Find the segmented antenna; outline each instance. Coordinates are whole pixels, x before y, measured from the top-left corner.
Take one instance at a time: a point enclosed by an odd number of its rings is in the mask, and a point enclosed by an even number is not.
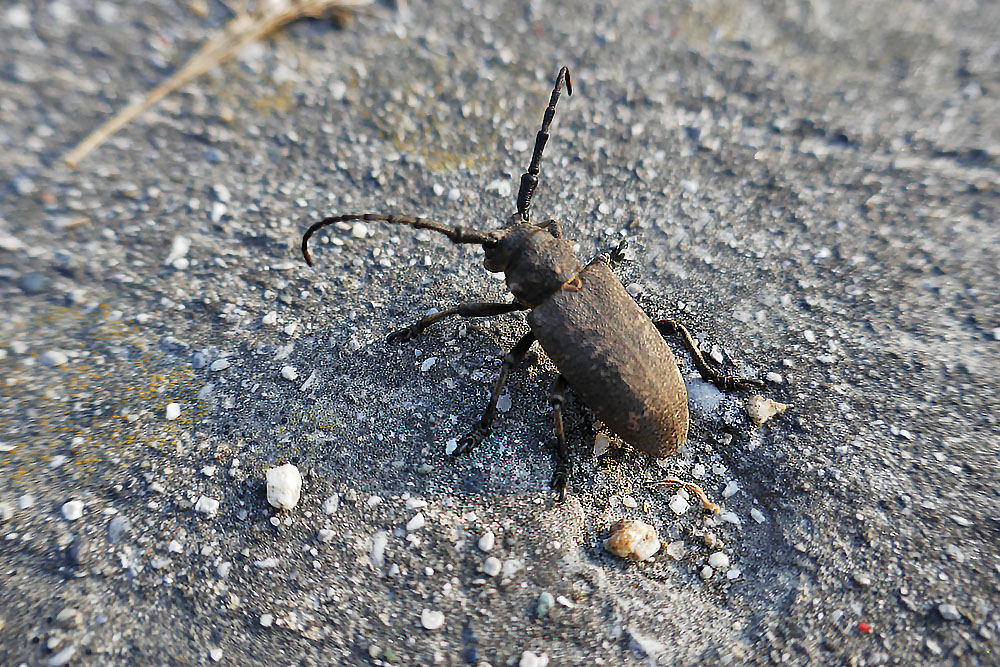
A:
[[[340,222],[354,221],[383,222],[408,226],[418,229],[426,229],[444,234],[455,244],[479,244],[485,247],[494,247],[498,241],[486,232],[459,226],[450,226],[427,219],[418,217],[367,213],[365,214],[352,214],[328,217],[310,226],[302,238],[301,247],[304,258],[307,264],[312,266],[312,261],[308,249],[308,241],[315,232],[326,226]]]
[[[536,137],[534,150],[528,171],[522,174],[517,199],[517,210],[522,221],[527,222],[529,218],[529,211],[531,200],[538,182],[541,156],[549,136],[549,128],[554,116],[556,105],[560,96],[562,83],[565,80],[568,95],[572,95],[572,84],[569,70],[564,65],[558,73],[548,106],[545,111],[541,127]]]

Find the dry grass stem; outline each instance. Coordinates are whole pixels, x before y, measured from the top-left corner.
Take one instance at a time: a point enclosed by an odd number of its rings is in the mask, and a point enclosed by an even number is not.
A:
[[[331,12],[357,9],[371,5],[374,0],[262,0],[251,9],[226,4],[236,14],[224,27],[211,36],[187,62],[171,76],[151,90],[144,98],[129,105],[88,136],[64,157],[66,163],[72,168],[115,133],[167,95],[229,59],[244,46],[264,38],[291,22],[303,18],[319,18]]]
[[[678,485],[697,496],[702,503],[705,510],[717,514],[721,511],[721,507],[710,501],[706,493],[697,485],[693,483],[684,481],[677,478],[669,477],[649,484],[650,486],[667,485]]]

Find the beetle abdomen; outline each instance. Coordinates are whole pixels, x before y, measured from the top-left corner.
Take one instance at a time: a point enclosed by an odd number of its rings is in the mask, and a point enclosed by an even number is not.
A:
[[[600,420],[631,445],[657,458],[672,455],[686,439],[688,428],[688,411],[686,390],[674,356],[649,318],[637,305],[606,263],[596,262],[586,267],[579,275],[579,282],[573,281],[531,311],[526,318],[538,341],[578,396]]]

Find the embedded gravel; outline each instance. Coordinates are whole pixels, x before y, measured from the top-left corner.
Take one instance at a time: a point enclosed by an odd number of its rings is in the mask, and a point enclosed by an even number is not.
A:
[[[0,664],[260,664],[995,664],[1000,647],[1000,380],[1000,229],[996,224],[1000,178],[1000,6],[994,3],[820,2],[408,3],[364,13],[339,28],[326,21],[301,21],[167,98],[71,171],[59,159],[100,122],[171,73],[228,14],[220,2],[7,2],[0,11],[0,304]],[[693,435],[677,456],[657,463],[599,437],[607,452],[593,459],[593,416],[570,397],[565,420],[580,459],[566,503],[553,503],[548,392],[556,370],[537,348],[507,385],[494,433],[467,458],[446,455],[484,407],[502,356],[527,329],[522,315],[440,323],[412,342],[388,345],[384,336],[431,310],[466,300],[505,300],[504,283],[481,269],[481,251],[423,232],[366,222],[330,228],[315,238],[313,270],[298,255],[301,231],[324,215],[355,212],[409,213],[488,230],[506,221],[558,66],[571,67],[575,95],[561,99],[533,208],[538,219],[558,218],[584,260],[627,237],[633,250],[619,275],[649,314],[684,321],[723,370],[768,379],[765,396],[789,407],[762,426],[752,425],[739,394],[721,394],[691,378]],[[621,517],[651,524],[664,547],[644,563],[616,558],[602,544]],[[302,474],[301,497],[284,511],[266,501],[265,472],[287,462]],[[663,477],[697,483],[724,511],[706,515],[696,498]],[[687,378],[694,366],[676,347]]]

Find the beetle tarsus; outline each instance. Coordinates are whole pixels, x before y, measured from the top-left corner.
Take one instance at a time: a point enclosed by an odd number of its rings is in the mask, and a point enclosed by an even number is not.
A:
[[[457,457],[470,453],[476,447],[482,443],[489,434],[491,429],[480,424],[478,424],[467,434],[458,441],[458,445],[451,455]]]

